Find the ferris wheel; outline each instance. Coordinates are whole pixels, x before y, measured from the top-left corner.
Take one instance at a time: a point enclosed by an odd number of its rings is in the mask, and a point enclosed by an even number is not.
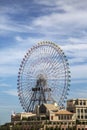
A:
[[[59,46],[54,43],[47,41],[43,41],[34,46],[30,49],[28,51],[24,57],[21,63],[18,74],[18,94],[20,102],[23,108],[26,112],[29,112],[34,110],[36,105],[40,105],[44,103],[51,103],[56,102],[60,107],[63,106],[64,103],[67,97],[70,84],[70,76],[69,65],[66,57],[64,53]]]

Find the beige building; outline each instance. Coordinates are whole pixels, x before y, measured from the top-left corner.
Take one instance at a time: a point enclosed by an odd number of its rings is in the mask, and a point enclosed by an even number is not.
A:
[[[64,109],[59,110],[61,109],[57,108],[59,107],[54,104],[42,104],[39,108],[39,115],[47,115],[45,116],[49,117],[49,121],[59,121],[70,120],[74,120],[75,122],[75,114]]]
[[[87,121],[87,99],[70,99],[72,100],[68,100],[67,103],[67,110],[73,113],[76,113],[76,119],[80,120],[81,121]]]
[[[59,108],[56,103],[54,104],[43,104],[39,106],[36,106],[34,113],[24,113],[26,112],[22,113],[12,114],[11,116],[11,120],[12,122],[16,121],[20,121],[24,119],[29,119],[25,121],[32,121],[30,120],[34,119],[38,121],[40,120],[40,121],[44,122],[44,120],[52,123],[48,126],[51,127],[54,125],[51,124],[57,124],[53,127],[56,127],[56,125],[61,126],[61,129],[64,130],[68,130],[69,127],[73,129],[80,130],[87,130],[87,99],[71,99],[67,101],[67,105],[66,109],[59,109]]]
[[[21,113],[13,113],[11,116],[11,122],[16,121],[20,121],[26,119],[32,118],[36,117],[36,114],[29,112],[30,113],[23,112]]]

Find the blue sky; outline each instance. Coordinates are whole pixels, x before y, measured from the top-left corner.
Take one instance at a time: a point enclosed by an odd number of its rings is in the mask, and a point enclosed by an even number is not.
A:
[[[28,49],[39,42],[44,40],[51,41],[58,44],[65,53],[68,58],[69,64],[70,64],[71,76],[71,85],[69,94],[68,99],[73,98],[87,98],[87,0],[65,0],[42,0],[8,0],[0,0],[0,124],[11,121],[10,120],[10,116],[12,111],[19,112],[23,111],[19,102],[19,100],[17,94],[17,78],[19,67],[21,61]]]

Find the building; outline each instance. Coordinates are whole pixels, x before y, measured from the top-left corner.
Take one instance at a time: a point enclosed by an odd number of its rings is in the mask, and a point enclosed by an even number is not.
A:
[[[67,110],[71,112],[76,114],[76,118],[77,130],[87,130],[87,99],[70,99],[72,100],[68,100],[67,103]]]
[[[72,100],[68,100],[67,103],[67,110],[73,113],[76,113],[76,119],[80,121],[87,121],[87,99],[70,99]]]
[[[48,126],[51,127],[53,126],[52,124],[57,124],[53,127],[57,127],[55,126],[58,125],[59,128],[61,125],[61,130],[68,130],[70,126],[71,129],[80,130],[87,130],[87,99],[69,99],[71,100],[67,100],[67,102],[66,109],[59,109],[59,108],[56,103],[52,104],[43,104],[39,106],[36,106],[34,113],[19,113],[11,115],[11,120],[12,122],[19,121],[23,121],[23,119],[28,119],[25,121],[29,121],[28,122],[32,120],[32,118],[35,122],[35,120],[37,121],[41,120],[40,121],[44,122],[45,121],[50,122],[52,123]],[[45,126],[45,124],[43,125]],[[43,128],[45,129],[45,127]]]
[[[42,104],[39,108],[39,115],[46,115],[47,118],[48,116],[49,121],[60,121],[69,120],[73,120],[73,118],[75,122],[75,114],[66,110],[62,109],[60,110],[57,105],[56,107],[55,104]]]
[[[21,113],[13,113],[11,116],[11,122],[24,120],[28,120],[30,117],[31,119],[36,117],[36,114],[29,112],[30,113],[23,112]]]

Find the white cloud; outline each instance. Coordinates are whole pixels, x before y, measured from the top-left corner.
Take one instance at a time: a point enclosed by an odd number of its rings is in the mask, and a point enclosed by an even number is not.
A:
[[[83,64],[87,62],[87,44],[79,44],[73,43],[75,44],[69,44],[63,45],[60,47],[64,49],[63,50],[67,53],[66,54],[69,58],[70,56],[69,61],[70,64],[75,64],[73,65],[83,63],[82,66],[85,65]]]
[[[17,77],[18,71],[18,67],[12,66],[11,65],[9,66],[10,65],[2,66],[4,65],[0,66],[0,77],[7,77],[16,75]]]
[[[32,40],[34,39],[28,39],[30,38],[24,39],[18,36],[17,38],[16,36],[16,40],[22,39],[21,40],[22,44],[19,44],[17,49],[17,47],[16,47],[8,49],[4,49],[0,51],[1,58],[0,63],[0,73],[2,77],[6,77],[10,76],[15,75],[17,76],[20,64],[24,55],[28,50],[29,49],[28,46],[31,46],[27,44],[23,44],[25,43],[29,43],[30,42],[31,44],[32,42],[31,47],[34,41]],[[67,60],[69,60],[71,73],[72,79],[75,78],[77,79],[82,78],[87,78],[87,64],[84,62],[87,62],[86,58],[87,52],[87,45],[85,44],[77,44],[79,45],[71,44],[67,44],[65,45],[61,45],[61,49],[66,53],[64,54],[68,56],[66,57],[72,57]],[[38,42],[38,39],[37,40]],[[36,43],[37,45],[37,42]],[[80,64],[81,63],[83,64]]]
[[[68,56],[66,57],[70,57],[69,60],[70,65],[71,75],[72,79],[87,79],[87,44],[76,44],[78,45],[74,44],[65,44],[67,45],[62,45],[61,48],[67,53],[64,53]]]
[[[84,65],[83,63],[83,65],[79,65],[71,66],[71,70],[70,68],[71,72],[71,76],[73,79],[77,78],[75,79],[87,79],[87,64]]]
[[[71,88],[73,92],[70,92],[72,97],[87,97],[86,95],[87,95],[86,87],[79,88],[81,89],[75,89],[78,88],[78,83],[87,83],[87,30],[87,5],[87,1],[85,0],[81,1],[75,0],[72,1],[68,0],[67,1],[63,0],[45,0],[41,1],[37,0],[33,0],[36,2],[36,6],[35,3],[32,10],[28,10],[32,8],[32,7],[26,8],[26,10],[22,3],[18,4],[16,3],[12,6],[7,4],[6,8],[6,4],[2,7],[0,4],[0,36],[4,36],[4,38],[8,36],[12,37],[11,38],[13,46],[9,47],[7,43],[11,41],[8,40],[6,43],[4,49],[0,48],[0,77],[4,79],[3,77],[8,78],[4,81],[0,79],[0,89],[5,88],[2,90],[3,94],[3,98],[5,94],[7,97],[11,97],[8,95],[12,95],[12,97],[16,99],[18,94],[17,93],[17,89],[15,88],[11,89],[13,85],[12,86],[13,83],[9,77],[9,76],[13,76],[17,77],[19,67],[22,60],[22,59],[29,48],[38,43],[39,41],[46,40],[52,41],[60,44],[59,46],[61,47],[69,59],[71,74],[71,78],[72,82],[71,83],[73,86],[76,85],[75,88]],[[37,4],[39,5],[40,3],[39,10],[40,14],[36,12],[36,8]],[[3,37],[1,37],[2,42],[3,41]],[[8,80],[7,84],[4,82]],[[6,110],[10,108],[8,106]],[[29,5],[31,4],[28,1]],[[3,103],[3,99],[1,99],[2,101]],[[42,5],[44,4],[45,6]],[[14,81],[13,77],[12,78]]]
[[[23,38],[20,36],[16,36],[15,39],[17,42],[21,43],[22,48],[24,46],[27,48],[31,47],[41,41],[42,41],[42,38],[34,37],[36,38],[31,37]]]
[[[85,24],[83,26],[86,24],[87,25],[86,21],[87,23],[87,13],[82,11],[83,12],[76,12],[75,14],[73,13],[65,13],[63,14],[59,13],[61,14],[57,13],[53,13],[48,16],[49,15],[45,16],[42,16],[36,19],[35,18],[34,25],[37,26],[42,26],[43,25],[45,27],[52,27],[50,26],[56,27],[56,24],[57,26],[60,22],[60,25],[64,25],[65,26],[69,24],[69,25],[74,24],[72,25],[76,24],[77,25],[78,23],[78,26],[82,24]],[[84,19],[81,21],[79,20]],[[84,21],[85,19],[85,23]],[[82,14],[84,15],[81,15]]]
[[[78,6],[77,2],[64,2],[59,1],[59,2],[55,0],[54,2],[50,1],[44,2],[37,2],[40,3],[44,4],[46,3],[47,5],[52,4],[54,4],[55,6],[51,8],[55,8],[56,5],[56,4],[59,5],[57,8],[61,7],[59,8],[63,9],[63,7],[66,12],[65,13],[62,13],[57,10],[52,12],[52,11],[48,14],[46,14],[46,13],[41,16],[38,15],[38,17],[33,17],[33,19],[31,21],[23,22],[24,23],[16,21],[11,18],[12,16],[7,14],[4,10],[3,16],[2,13],[0,16],[1,18],[0,22],[1,34],[4,30],[5,34],[7,30],[7,32],[17,32],[36,33],[43,34],[43,35],[52,37],[52,35],[57,35],[57,36],[61,34],[61,35],[65,34],[66,35],[71,35],[69,34],[74,33],[78,30],[78,34],[79,36],[79,31],[80,29],[83,30],[87,27],[87,14],[85,10],[83,10],[79,9],[81,5],[80,3],[84,3],[83,6],[85,6],[85,3],[80,1]],[[68,11],[66,11],[67,9],[68,8],[69,8]],[[49,10],[49,7],[48,8]]]
[[[0,57],[0,76],[8,77],[13,75],[17,75],[19,66],[23,57],[24,57],[25,52],[22,48],[20,49],[19,49],[15,47],[11,48],[7,49],[9,48],[4,49],[3,48],[0,52],[1,59]]]
[[[4,83],[0,83],[0,87],[10,87],[11,85]]]
[[[18,73],[21,62],[24,57],[24,56],[28,50],[29,49],[30,49],[35,41],[32,39],[22,39],[21,37],[17,37],[16,40],[20,41],[18,40],[21,39],[21,42],[18,44],[17,44],[14,46],[10,48],[1,49],[0,52],[0,57],[1,55],[0,62],[0,76],[3,77],[8,77],[13,75],[17,75]]]
[[[73,51],[71,50],[78,52],[76,51],[80,51],[81,54],[84,49],[84,51],[87,50],[87,44],[81,43],[83,44],[79,44],[75,45],[77,44],[73,42],[73,44],[67,44],[69,45],[65,44],[67,45],[62,45],[62,47],[64,50]]]
[[[1,65],[5,64],[4,65],[11,63],[10,64],[16,63],[15,62],[17,63],[18,60],[21,59],[24,53],[24,50],[22,48],[20,49],[14,47],[12,48],[2,49],[0,52],[1,57],[0,62]]]
[[[83,83],[87,83],[87,79],[85,78],[83,79],[72,79],[71,83],[72,85],[72,83],[76,85],[77,84]]]
[[[1,16],[0,25],[1,30],[5,32],[5,33],[10,31],[10,32],[14,31],[15,32],[23,32],[32,33],[30,32],[37,34],[37,33],[42,34],[44,35],[39,38],[37,35],[33,37],[29,35],[29,37],[27,38],[22,38],[21,35],[19,35],[15,36],[16,43],[15,44],[19,43],[18,46],[15,47],[10,49],[1,50],[0,53],[1,57],[0,62],[0,72],[2,76],[7,76],[17,74],[18,69],[21,61],[24,56],[24,55],[29,48],[30,47],[35,44],[42,39],[46,39],[46,38],[52,41],[53,40],[58,41],[59,39],[58,35],[60,36],[61,34],[60,43],[62,48],[65,52],[65,53],[68,57],[72,57],[69,60],[71,66],[70,67],[72,71],[73,78],[75,73],[76,76],[75,76],[77,79],[77,75],[76,73],[80,72],[80,74],[78,78],[85,77],[87,69],[86,68],[86,63],[84,66],[84,64],[76,66],[75,64],[83,63],[87,62],[86,60],[87,50],[87,44],[83,44],[87,42],[86,34],[87,34],[84,30],[87,26],[87,14],[85,10],[87,8],[83,9],[83,10],[81,9],[85,6],[86,8],[85,4],[86,1],[84,2],[79,1],[79,5],[77,1],[75,2],[70,1],[64,2],[66,1],[60,1],[54,0],[54,2],[50,1],[38,1],[34,0],[38,3],[36,4],[42,4],[49,5],[48,10],[51,6],[53,9],[53,6],[56,7],[56,10],[48,14],[44,13],[43,15],[33,18],[33,21],[23,22],[22,23],[13,20],[11,15],[8,15],[8,13],[6,13],[7,8],[2,9],[2,13],[0,15]],[[81,38],[73,37],[75,31],[80,32],[78,35],[79,36],[82,36],[80,37]],[[66,12],[60,13],[62,12],[58,12],[58,8],[61,9],[62,9]],[[15,14],[17,13],[14,9],[13,10],[12,13]],[[20,11],[24,11],[22,9],[20,6]],[[8,7],[11,11],[12,9],[11,7]],[[67,35],[64,37],[62,37],[62,35]],[[76,36],[77,36],[77,34],[75,32]],[[68,38],[65,37],[68,36]],[[71,65],[74,64],[74,66]],[[63,45],[66,44],[65,46]],[[60,8],[59,6],[60,4]]]
[[[3,93],[14,96],[18,96],[17,91],[17,89],[11,89],[9,90],[3,91]]]
[[[85,35],[87,35],[87,32],[83,32],[82,36],[78,38],[73,38],[73,37],[71,37],[67,41],[74,44],[83,44],[84,47],[84,43],[87,43],[87,37]],[[84,35],[84,36],[83,35]],[[86,46],[86,45],[85,46]],[[87,47],[86,48],[87,48]]]
[[[63,1],[59,0],[53,0],[55,1],[51,0],[50,1],[48,0],[41,1],[35,0],[36,4],[44,5],[48,7],[48,8],[52,7],[52,10],[54,6],[55,7],[57,11],[57,9],[62,9],[66,11],[72,11],[76,9],[82,10],[80,9],[85,10],[87,10],[86,6],[87,2],[86,0],[84,0],[84,2],[80,0],[72,0],[74,1],[66,0],[68,1],[62,0]]]
[[[72,98],[76,98],[74,99],[79,98],[87,98],[87,89],[83,89],[79,88],[81,89],[76,89],[73,91],[71,91],[69,95],[69,99]],[[84,85],[83,87],[85,88]]]
[[[21,63],[22,59],[29,48],[38,43],[39,41],[46,40],[52,41],[60,44],[61,49],[64,51],[66,56],[69,57],[70,68],[71,72],[71,84],[75,83],[73,84],[78,88],[79,83],[87,83],[87,0],[82,1],[80,0],[66,0],[68,1],[62,0],[45,0],[41,1],[35,0],[31,2],[37,2],[33,4],[32,3],[33,8],[29,6],[31,4],[28,0],[29,8],[25,8],[26,4],[23,6],[26,1],[17,3],[18,1],[13,5],[9,4],[3,4],[3,7],[0,3],[0,36],[3,36],[7,38],[6,40],[1,37],[2,42],[10,42],[7,37],[8,36],[12,38],[10,39],[14,41],[10,44],[15,46],[8,47],[8,44],[5,44],[5,50],[4,47],[0,49],[0,77],[4,79],[6,79],[4,80],[0,80],[0,89],[4,88],[2,91],[4,95],[11,95],[16,97],[17,95],[17,89],[10,89],[13,85],[14,87],[12,80],[11,82],[9,76],[17,76],[20,63]],[[80,86],[80,89],[76,89],[76,90],[72,88],[72,92],[70,92],[70,96],[77,98],[80,97],[87,97],[87,89],[86,91],[87,85],[86,87],[82,86],[82,89]],[[10,84],[7,84],[3,81],[6,81],[9,80]],[[39,7],[39,11],[34,10]],[[2,95],[0,98],[3,103]],[[0,44],[4,44],[2,43],[0,42]],[[6,110],[10,108],[5,109]]]

